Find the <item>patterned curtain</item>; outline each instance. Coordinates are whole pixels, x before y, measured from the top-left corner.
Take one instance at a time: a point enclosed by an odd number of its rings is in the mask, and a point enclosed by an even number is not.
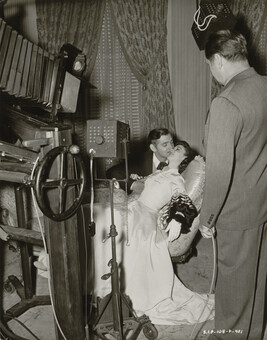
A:
[[[144,104],[140,125],[143,129],[142,134],[146,135],[153,128],[161,126],[168,127],[173,133],[174,125],[175,127],[172,100],[167,55],[167,30],[166,25],[168,0],[111,0],[111,5],[113,18],[116,24],[117,33],[126,59],[133,73],[143,86]]]
[[[89,78],[93,68],[97,51],[102,24],[103,16],[105,5],[105,0],[74,0],[51,0],[47,1],[41,0],[36,0],[37,21],[38,37],[40,46],[49,52],[54,54],[58,54],[61,46],[68,42],[84,52],[87,57],[87,67],[84,76]]]
[[[140,120],[143,106],[142,85],[136,78],[129,66],[126,60],[116,33],[114,20],[112,19],[110,2],[107,0],[105,11],[98,49],[94,68],[90,77],[90,81],[96,88],[89,89],[88,94],[85,99],[83,105],[88,119],[98,119],[111,120],[115,119],[129,124],[130,128],[130,147],[131,153],[135,153],[144,147],[144,142],[147,138],[147,135],[142,135]],[[118,160],[113,158],[106,158],[99,167],[98,172],[98,176],[102,178],[105,177],[104,172],[100,173],[100,168],[105,170],[109,167],[118,163]],[[97,163],[100,164],[102,160],[97,159]]]
[[[118,38],[116,34],[114,22],[111,17],[110,2],[107,3],[105,11],[96,60],[90,79],[91,83],[97,88],[91,88],[88,102],[87,115],[88,119],[114,119],[129,123],[131,131],[131,141],[137,141],[146,136],[141,136],[140,121],[140,112],[142,112],[142,87],[131,70],[123,54]]]
[[[231,8],[234,14],[238,19],[238,27],[241,32],[247,37],[249,45],[250,63],[260,74],[267,75],[267,4],[266,0],[233,0],[231,4]]]
[[[231,9],[233,13],[237,18],[238,22],[237,25],[237,29],[245,35],[248,41],[249,53],[249,59],[250,65],[254,67],[257,72],[263,75],[267,75],[267,4],[266,0],[229,0],[228,2]],[[221,91],[221,86],[213,78],[211,97],[213,98]]]
[[[39,45],[47,51],[55,55],[58,54],[63,44],[69,43],[81,50],[86,56],[86,69],[83,74],[83,78],[89,80],[95,63],[98,47],[106,1],[104,0],[63,0],[36,0],[37,25]],[[69,115],[65,114],[61,118],[64,122],[72,125],[73,142],[79,145],[83,154],[86,154],[86,122],[87,118],[84,106],[84,99],[87,89],[83,86],[80,93],[75,114]]]

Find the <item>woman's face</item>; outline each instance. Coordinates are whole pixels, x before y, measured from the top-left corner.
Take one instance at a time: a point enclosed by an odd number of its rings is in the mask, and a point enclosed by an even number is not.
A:
[[[177,164],[180,164],[186,157],[186,151],[184,146],[182,145],[178,145],[174,147],[174,148],[168,157],[169,162],[177,162]]]

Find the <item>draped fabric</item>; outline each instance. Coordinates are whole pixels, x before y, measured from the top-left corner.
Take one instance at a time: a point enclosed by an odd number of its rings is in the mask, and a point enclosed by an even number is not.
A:
[[[142,84],[136,78],[129,66],[122,51],[121,45],[116,33],[114,21],[111,15],[110,1],[107,1],[104,15],[103,22],[95,65],[90,78],[90,82],[97,88],[91,88],[87,101],[84,106],[86,113],[88,119],[101,119],[106,120],[113,119],[128,123],[130,127],[130,147],[131,153],[135,153],[143,147],[143,140],[147,140],[147,134],[142,134],[140,122],[142,116],[143,108]],[[118,160],[113,158],[106,158],[105,160],[97,159],[98,164],[102,163],[98,168],[98,176],[105,176],[105,170],[110,167],[118,163]],[[102,175],[99,171],[103,171]]]
[[[129,123],[131,131],[131,142],[139,140],[143,137],[140,130],[140,117],[142,114],[142,90],[141,85],[132,72],[124,56],[115,30],[115,26],[111,16],[110,2],[107,2],[104,15],[103,22],[95,64],[89,81],[97,87],[90,90],[90,98],[88,104],[88,119],[114,119]]]
[[[55,55],[58,54],[63,44],[69,43],[82,51],[86,56],[86,68],[83,74],[84,79],[89,80],[95,63],[98,47],[106,1],[104,0],[63,0],[36,0],[37,25],[39,45],[47,51]],[[69,119],[64,114],[63,122],[72,124],[73,142],[80,146],[82,153],[86,153],[86,122],[87,118],[83,103],[83,95],[80,94],[75,115],[71,115]],[[86,90],[83,88],[81,92]]]
[[[56,55],[64,43],[70,43],[83,51],[87,57],[87,68],[84,76],[91,81],[91,75],[94,68],[100,40],[104,12],[106,7],[111,6],[112,18],[116,28],[116,34],[119,38],[126,59],[133,74],[142,86],[141,91],[136,98],[136,91],[128,97],[122,97],[130,91],[121,91],[121,98],[128,106],[129,102],[142,104],[138,113],[138,124],[134,117],[133,121],[135,130],[140,127],[140,138],[144,139],[152,128],[163,126],[174,132],[174,118],[167,55],[167,32],[166,25],[168,0],[128,0],[124,1],[86,0],[58,0],[52,1],[36,0],[38,36],[40,45],[46,50]],[[125,112],[130,114],[131,108],[127,107],[116,108],[116,119],[124,120]],[[105,93],[101,98],[100,109],[107,105],[107,99],[113,101],[112,94]],[[111,82],[118,84],[119,78],[125,76],[113,70]],[[101,65],[102,75],[105,70],[105,65]],[[77,127],[77,115],[74,123]],[[99,118],[103,118],[101,110]],[[85,116],[89,116],[88,111]]]
[[[229,6],[233,13],[237,18],[238,22],[237,25],[237,29],[247,37],[248,43],[249,55],[249,59],[250,65],[254,67],[257,72],[263,75],[267,75],[267,4],[266,0],[229,0]],[[212,91],[211,97],[213,98],[221,91],[221,87],[213,78]]]
[[[260,74],[267,75],[267,5],[266,0],[252,0],[254,1],[246,0],[233,0],[231,4],[231,8],[234,14],[238,20],[238,27],[243,34],[247,37],[248,41],[249,50],[250,58],[250,63]]]
[[[161,126],[166,127],[173,131],[175,125],[174,120],[172,101],[167,55],[167,30],[166,26],[167,16],[167,8],[168,4],[167,0],[111,0],[111,5],[113,17],[116,24],[117,31],[125,57],[133,73],[143,86],[144,101],[143,114],[141,118],[140,124],[145,135],[153,128]]]
[[[105,2],[104,0],[74,0],[58,0],[52,1],[36,0],[37,24],[39,44],[44,49],[53,54],[58,54],[63,44],[69,43],[81,50],[87,56],[87,66],[84,75],[85,78],[89,78],[93,68],[97,51],[102,24]]]

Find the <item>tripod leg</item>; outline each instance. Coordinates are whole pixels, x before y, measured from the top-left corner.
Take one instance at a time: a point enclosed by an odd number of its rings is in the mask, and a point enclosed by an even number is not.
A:
[[[113,293],[112,296],[113,317],[113,320],[114,332],[118,333],[117,334],[117,339],[119,340],[123,340],[122,324],[122,320],[121,307],[120,293]]]

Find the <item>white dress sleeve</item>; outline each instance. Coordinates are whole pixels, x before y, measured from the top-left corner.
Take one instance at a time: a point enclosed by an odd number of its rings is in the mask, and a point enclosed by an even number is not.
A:
[[[178,173],[173,173],[172,176],[172,182],[171,180],[172,186],[172,197],[173,195],[182,194],[187,194],[185,187],[185,181],[183,177]]]

